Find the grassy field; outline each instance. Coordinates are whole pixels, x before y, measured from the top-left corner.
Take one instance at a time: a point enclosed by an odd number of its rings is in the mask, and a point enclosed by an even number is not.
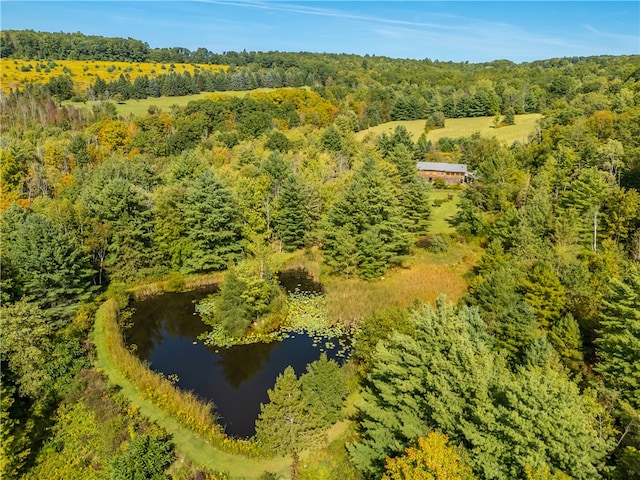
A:
[[[298,254],[287,263],[286,268],[303,268],[324,285],[330,320],[350,325],[358,322],[372,313],[390,306],[407,307],[415,300],[433,304],[438,295],[445,294],[450,302],[455,302],[466,292],[467,284],[466,275],[477,262],[481,251],[477,244],[469,243],[453,243],[447,252],[436,254],[427,252],[419,248],[415,248],[412,256],[403,262],[403,266],[388,271],[384,278],[378,281],[370,282],[359,279],[332,275],[322,266],[321,252],[315,249],[308,255]],[[451,228],[447,223],[445,227],[431,227],[431,233],[449,233]],[[440,206],[446,216],[450,205],[455,208],[454,200]]]
[[[98,76],[107,82],[117,80],[121,74],[129,77],[132,82],[136,77],[146,75],[150,77],[171,72],[182,73],[188,70],[192,75],[196,69],[217,72],[221,69],[226,70],[229,66],[204,64],[162,63],[129,62],[94,61],[90,60],[59,60],[53,61],[41,60],[3,59],[0,62],[0,84],[3,91],[7,92],[11,89],[17,88],[22,89],[28,84],[48,83],[50,78],[62,75],[67,75],[71,77],[78,92],[84,92],[89,86],[93,84]]]
[[[164,111],[168,112],[174,106],[182,107],[195,100],[200,100],[218,96],[239,97],[243,97],[254,92],[266,92],[276,90],[268,88],[261,88],[248,91],[238,91],[212,92],[183,96],[178,96],[170,97],[164,96],[155,98],[151,97],[139,100],[129,100],[116,104],[118,114],[126,118],[132,116],[141,116],[146,115],[150,106],[154,106]],[[95,101],[90,101],[83,103],[76,103],[68,101],[62,103],[65,105],[72,105],[78,107],[90,107],[101,102]]]
[[[482,117],[468,118],[446,119],[444,128],[432,130],[427,134],[427,138],[433,142],[443,137],[449,137],[453,138],[469,136],[477,132],[486,137],[496,137],[499,141],[510,144],[516,141],[526,141],[529,135],[535,131],[537,123],[542,116],[538,114],[515,115],[515,125],[505,126],[498,128],[494,128],[494,117]],[[414,142],[424,132],[425,120],[416,120],[414,121],[395,121],[381,124],[359,132],[355,135],[358,139],[362,139],[370,133],[377,134],[384,132],[393,132],[397,126],[404,125],[413,136]]]
[[[478,251],[475,245],[455,244],[445,254],[432,254],[418,249],[411,258],[404,262],[404,267],[391,270],[382,280],[375,282],[367,282],[356,278],[328,277],[321,279],[326,291],[329,314],[332,320],[347,323],[356,322],[370,314],[390,306],[408,307],[414,300],[434,304],[437,297],[444,293],[451,302],[457,301],[466,291],[467,285],[465,275],[477,261]]]
[[[191,101],[204,99],[207,97],[202,94],[195,94],[186,96],[168,97],[164,96],[155,98],[151,97],[139,100],[130,100],[120,103],[116,103],[116,107],[119,115],[127,118],[131,116],[143,116],[147,114],[150,106],[154,106],[168,113],[173,106],[177,106],[182,107],[187,105]],[[89,107],[100,102],[91,102],[81,103],[63,102],[68,105],[73,105],[77,107],[87,106]]]
[[[455,228],[447,221],[454,216],[457,211],[457,206],[458,198],[461,192],[460,190],[434,190],[428,194],[432,202],[438,200],[444,202],[438,206],[432,205],[431,215],[429,229],[429,234],[451,234],[455,232]]]

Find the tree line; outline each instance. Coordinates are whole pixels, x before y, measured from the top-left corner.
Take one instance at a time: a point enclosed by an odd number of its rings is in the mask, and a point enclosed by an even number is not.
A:
[[[572,102],[575,108],[597,111],[610,108],[619,112],[630,102],[631,90],[622,88],[625,83],[640,78],[640,64],[637,56],[619,57],[579,57],[548,60],[517,64],[504,60],[478,64],[402,59],[358,55],[272,52],[228,52],[217,55],[200,48],[193,53],[181,48],[157,50],[174,50],[176,55],[159,58],[153,56],[154,49],[147,48],[148,56],[127,55],[125,45],[138,52],[141,42],[131,39],[89,37],[79,34],[47,33],[27,31],[3,31],[2,58],[72,59],[73,45],[89,43],[103,49],[104,53],[86,57],[96,60],[208,63],[231,66],[228,70],[216,73],[199,71],[194,74],[169,72],[146,78],[129,78],[125,75],[108,85],[98,78],[87,91],[76,91],[72,93],[89,98],[143,98],[161,95],[183,95],[200,92],[308,86],[332,102],[347,103],[358,118],[360,129],[393,120],[415,120],[433,115],[455,118],[541,112],[564,99]],[[118,45],[126,51],[120,55],[105,54],[110,50],[118,50]],[[69,78],[52,80],[54,93],[56,83],[74,81]],[[70,99],[73,94],[65,89],[65,97]]]

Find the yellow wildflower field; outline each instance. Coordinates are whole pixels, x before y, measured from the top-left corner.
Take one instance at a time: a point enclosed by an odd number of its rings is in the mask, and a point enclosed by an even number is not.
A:
[[[35,84],[48,83],[50,78],[65,75],[69,76],[73,81],[77,92],[82,93],[93,84],[98,76],[107,82],[117,80],[121,74],[133,81],[136,77],[146,75],[151,78],[155,76],[172,72],[181,74],[188,70],[192,75],[195,70],[217,72],[222,69],[226,71],[229,67],[224,65],[169,63],[124,62],[83,60],[26,60],[1,58],[0,63],[0,86],[3,92],[8,92],[12,89],[22,89],[28,84]]]

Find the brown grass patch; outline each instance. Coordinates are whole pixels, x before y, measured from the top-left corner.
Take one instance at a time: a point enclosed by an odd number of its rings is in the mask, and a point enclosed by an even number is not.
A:
[[[417,248],[412,257],[406,261],[403,267],[390,270],[384,278],[375,282],[369,282],[356,278],[346,278],[330,274],[322,269],[321,252],[315,249],[305,255],[301,252],[287,263],[287,268],[304,268],[314,279],[318,280],[324,285],[330,321],[350,325],[357,323],[372,313],[390,306],[406,307],[416,300],[433,304],[438,296],[445,294],[450,302],[456,302],[467,290],[466,275],[477,262],[481,251],[476,244],[454,243],[446,253],[433,254]]]

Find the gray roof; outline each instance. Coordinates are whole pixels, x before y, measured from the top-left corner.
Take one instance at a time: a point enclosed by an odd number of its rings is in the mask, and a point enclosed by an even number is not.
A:
[[[451,173],[467,173],[467,164],[452,164],[440,162],[417,162],[417,169],[421,171],[439,171]]]

